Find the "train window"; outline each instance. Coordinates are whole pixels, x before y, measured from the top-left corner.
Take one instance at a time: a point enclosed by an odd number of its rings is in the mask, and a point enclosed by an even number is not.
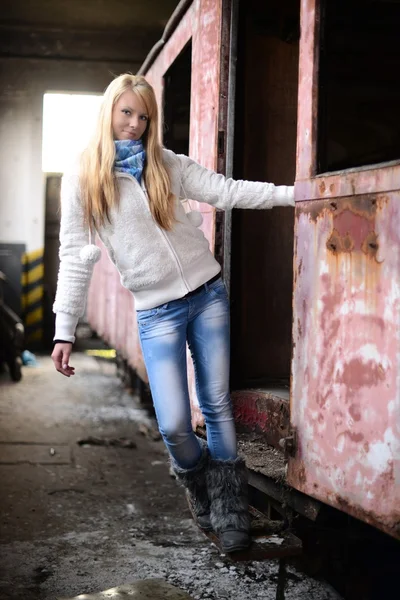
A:
[[[321,0],[321,27],[320,52],[317,171],[324,172],[352,168],[400,159],[400,122],[398,115],[400,100],[400,47],[399,40],[400,18],[400,0]]]
[[[191,86],[191,73],[192,43],[189,42],[175,60],[164,76],[164,135],[163,137],[165,146],[176,153],[189,154],[190,108]]]

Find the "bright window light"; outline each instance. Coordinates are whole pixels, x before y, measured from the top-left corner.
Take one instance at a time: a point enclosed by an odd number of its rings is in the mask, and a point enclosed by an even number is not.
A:
[[[93,133],[102,97],[101,95],[48,93],[44,95],[43,116],[42,171],[47,172],[63,173],[74,160],[87,144]]]

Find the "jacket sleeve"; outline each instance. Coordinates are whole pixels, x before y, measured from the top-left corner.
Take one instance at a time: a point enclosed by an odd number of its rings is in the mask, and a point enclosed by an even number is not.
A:
[[[77,321],[84,313],[89,285],[94,265],[86,264],[80,259],[80,251],[88,242],[89,232],[84,220],[84,214],[79,194],[79,180],[78,175],[64,175],[62,179],[61,192],[60,251],[59,249],[60,264],[58,276],[57,290],[53,310],[57,315],[56,322],[63,323],[63,337],[55,339],[63,339],[67,341],[75,341],[71,339],[67,340],[65,336],[73,337]]]
[[[191,159],[183,155],[178,155],[181,169],[181,183],[184,194],[188,198],[209,204],[220,209],[246,208],[251,209],[267,209],[276,206],[294,206],[294,186],[276,186],[271,183],[256,182],[228,179],[223,176],[203,167]]]

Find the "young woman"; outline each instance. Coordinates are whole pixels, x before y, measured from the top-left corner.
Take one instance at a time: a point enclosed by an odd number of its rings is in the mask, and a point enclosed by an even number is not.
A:
[[[158,112],[154,91],[143,77],[125,74],[116,78],[106,89],[94,138],[82,155],[78,166],[63,177],[61,196],[62,210],[60,237],[60,269],[54,309],[56,316],[55,346],[52,356],[57,371],[68,377],[75,373],[69,363],[76,325],[84,310],[91,274],[101,251],[89,241],[96,230],[120,273],[122,282],[134,295],[140,339],[159,427],[170,456],[177,478],[186,488],[192,511],[203,530],[213,529],[219,536],[223,551],[232,552],[246,548],[250,544],[246,468],[243,459],[237,456],[236,438],[229,391],[229,309],[227,293],[220,275],[220,269],[198,224],[198,214],[185,212],[181,200],[193,199],[221,209],[243,208],[264,209],[276,206],[294,206],[293,187],[254,182],[234,181],[204,168],[186,156],[174,154],[160,145]],[[198,399],[206,422],[207,444],[201,443],[192,431],[187,376],[186,343],[190,349],[194,364]]]

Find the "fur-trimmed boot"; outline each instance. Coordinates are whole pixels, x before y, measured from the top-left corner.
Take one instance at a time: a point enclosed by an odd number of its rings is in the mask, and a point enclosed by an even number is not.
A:
[[[210,465],[207,474],[207,481],[211,512],[211,524],[220,539],[222,551],[227,553],[247,549],[251,542],[250,533],[250,516],[248,510],[248,477],[245,462],[241,457],[234,460],[210,460]]]
[[[207,482],[206,475],[209,463],[209,451],[206,443],[201,440],[202,450],[202,454],[199,462],[193,469],[184,469],[178,466],[174,460],[171,460],[172,469],[178,481],[186,490],[186,495],[191,512],[195,520],[200,528],[205,531],[211,531],[212,527],[210,517],[210,503],[207,488]]]

